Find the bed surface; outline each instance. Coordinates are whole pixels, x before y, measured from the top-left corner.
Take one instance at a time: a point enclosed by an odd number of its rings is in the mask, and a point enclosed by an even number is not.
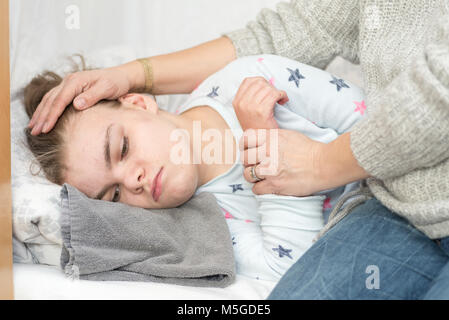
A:
[[[119,299],[148,300],[217,300],[258,300],[266,298],[274,286],[272,282],[251,279],[238,275],[235,283],[225,288],[201,288],[146,282],[112,281],[100,281],[74,280],[67,278],[59,268],[54,266],[30,264],[14,263],[14,287],[15,299],[20,300],[38,299],[49,300],[85,299],[90,300],[115,300]]]

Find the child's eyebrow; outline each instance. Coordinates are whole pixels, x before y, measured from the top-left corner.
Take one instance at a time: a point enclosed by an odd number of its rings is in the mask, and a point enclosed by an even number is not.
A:
[[[111,167],[110,145],[111,128],[113,125],[114,124],[110,124],[106,130],[104,148],[104,154],[106,165],[106,166],[109,170]]]
[[[107,169],[110,170],[111,166],[110,144],[111,128],[114,124],[110,124],[106,130],[104,148],[104,156]],[[99,192],[95,198],[99,200],[103,198],[110,186],[106,186]]]

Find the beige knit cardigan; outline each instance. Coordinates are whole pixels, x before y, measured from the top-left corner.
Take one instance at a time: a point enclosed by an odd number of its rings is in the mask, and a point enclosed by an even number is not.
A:
[[[324,232],[340,220],[356,205],[373,195],[389,209],[403,217],[431,238],[441,238],[449,235],[449,0],[293,0],[289,2],[280,2],[275,10],[263,9],[254,21],[249,22],[245,28],[224,34],[232,40],[238,57],[264,53],[277,54],[323,69],[338,55],[361,66],[366,97],[367,117],[355,125],[351,131],[351,149],[358,162],[372,177],[365,181],[358,193],[360,201],[356,201],[339,211],[339,206],[335,206]]]

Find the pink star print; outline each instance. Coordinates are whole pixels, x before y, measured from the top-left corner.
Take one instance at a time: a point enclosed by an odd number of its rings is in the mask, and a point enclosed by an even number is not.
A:
[[[256,61],[261,62],[265,59],[263,58],[257,58],[259,59]]]
[[[272,76],[272,78],[270,78],[269,82],[272,86],[273,85],[275,80]]]
[[[323,204],[323,209],[331,209],[332,207],[330,203],[330,199],[331,200],[328,196],[328,198],[326,198]]]
[[[234,217],[227,211],[228,210],[222,209],[225,213],[225,218],[228,219],[234,219]]]
[[[357,107],[354,111],[356,112],[360,112],[362,116],[363,114],[364,116],[364,113],[367,107],[366,108],[365,101],[358,102],[354,101],[354,103],[355,103]]]

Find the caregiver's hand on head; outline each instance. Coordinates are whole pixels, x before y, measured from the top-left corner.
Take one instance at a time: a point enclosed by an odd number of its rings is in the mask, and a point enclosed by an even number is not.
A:
[[[288,98],[286,92],[281,90],[278,90],[263,77],[248,77],[243,80],[233,101],[234,110],[243,130],[246,130],[251,128],[266,129],[279,128],[274,118],[274,108],[276,103],[283,104],[287,102]]]
[[[140,62],[133,61],[116,67],[100,70],[95,70],[76,73],[65,78],[61,84],[46,94],[29,123],[29,128],[33,128],[31,134],[36,135],[42,132],[48,133],[54,126],[57,120],[67,106],[73,101],[75,108],[81,109],[81,100],[85,101],[84,109],[93,105],[100,100],[107,99],[113,100],[131,91],[145,87],[145,73]],[[228,37],[224,36],[187,49],[167,54],[151,57],[151,62],[153,66],[154,84],[158,87],[153,86],[152,93],[156,95],[161,94],[190,94],[199,83],[231,62],[236,59],[236,52],[232,42]]]
[[[105,99],[116,99],[125,94],[133,87],[133,79],[129,77],[129,72],[125,72],[122,68],[123,66],[109,68],[77,72],[66,76],[61,83],[61,84],[49,91],[43,98],[29,123],[28,127],[32,129],[31,134],[36,135],[42,132],[47,133],[53,128],[59,117],[68,105],[73,102],[75,108],[80,110],[88,108],[94,105],[99,101]]]
[[[350,148],[350,132],[346,133],[340,136],[335,140],[327,144],[315,141],[296,131],[277,129],[267,130],[263,129],[255,130],[252,129],[245,131],[240,141],[241,159],[245,167],[244,176],[247,181],[254,183],[253,192],[257,194],[274,194],[296,196],[309,196],[317,192],[337,187],[369,177],[354,157]],[[254,177],[262,180],[258,181]]]

